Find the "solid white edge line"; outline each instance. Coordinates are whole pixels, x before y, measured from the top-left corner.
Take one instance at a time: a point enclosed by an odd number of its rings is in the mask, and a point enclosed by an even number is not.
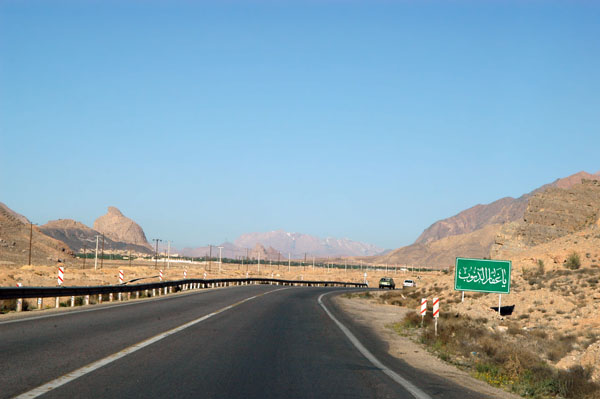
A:
[[[401,385],[417,399],[431,399],[431,397],[417,387],[412,383],[386,366],[373,355],[369,350],[365,348],[359,340],[352,334],[348,328],[339,321],[337,319],[327,308],[322,301],[323,296],[330,294],[325,292],[318,297],[318,303],[326,313],[336,324],[361,354],[366,358],[375,366],[391,378],[397,383]]]
[[[174,334],[219,314],[258,297],[282,290],[288,288],[282,288],[263,293],[247,298],[216,311],[150,338],[128,347],[118,352],[73,371],[29,391],[14,397],[14,399],[35,398],[98,369],[104,366]]]

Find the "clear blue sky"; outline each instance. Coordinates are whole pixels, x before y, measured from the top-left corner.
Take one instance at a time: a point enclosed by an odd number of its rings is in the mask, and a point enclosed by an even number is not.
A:
[[[410,1],[201,2],[181,1],[5,1],[0,1],[0,201],[39,224],[58,218],[72,218],[90,225],[112,205],[142,225],[149,238],[173,239],[175,247],[207,245],[235,239],[240,233],[279,229],[323,236],[346,237],[392,249],[410,243],[430,224],[479,203],[488,203],[504,196],[518,196],[541,185],[582,170],[600,171],[600,7],[598,2]]]

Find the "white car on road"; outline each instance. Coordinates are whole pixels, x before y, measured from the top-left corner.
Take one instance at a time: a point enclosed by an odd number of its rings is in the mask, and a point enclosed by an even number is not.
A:
[[[414,280],[406,279],[405,281],[404,279],[403,286],[406,287],[416,287],[416,282]]]

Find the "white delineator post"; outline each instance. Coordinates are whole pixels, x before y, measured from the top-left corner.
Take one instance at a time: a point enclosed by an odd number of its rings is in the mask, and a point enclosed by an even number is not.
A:
[[[163,271],[161,270],[159,270],[159,281],[163,281]]]
[[[423,326],[424,318],[426,314],[427,310],[427,298],[422,298],[421,303],[420,314],[422,318],[421,326]]]
[[[364,283],[367,284],[367,274],[365,271],[364,276]]]
[[[437,326],[439,315],[439,298],[433,298],[433,315],[435,322],[435,336],[437,336]]]
[[[22,310],[23,299],[22,298],[18,298],[20,299],[17,299],[16,307],[16,311],[19,312],[23,311]],[[18,287],[22,287],[22,283],[17,283],[16,286]]]
[[[183,278],[186,279],[187,277],[187,270],[184,270],[183,273]]]
[[[62,285],[64,281],[64,267],[60,266],[58,268],[58,275],[57,282],[59,286],[63,286]],[[57,308],[60,306],[59,297],[56,297],[56,302],[55,307]]]

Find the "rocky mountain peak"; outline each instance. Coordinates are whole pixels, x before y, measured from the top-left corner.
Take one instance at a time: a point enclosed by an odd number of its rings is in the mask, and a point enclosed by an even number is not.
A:
[[[94,230],[98,231],[114,241],[118,241],[131,244],[145,246],[143,247],[151,248],[141,227],[131,219],[124,216],[116,207],[108,207],[108,213],[98,218],[94,223]]]
[[[109,206],[108,209],[108,214],[111,215],[119,216],[123,216],[123,215],[119,209],[115,207],[111,206]]]

